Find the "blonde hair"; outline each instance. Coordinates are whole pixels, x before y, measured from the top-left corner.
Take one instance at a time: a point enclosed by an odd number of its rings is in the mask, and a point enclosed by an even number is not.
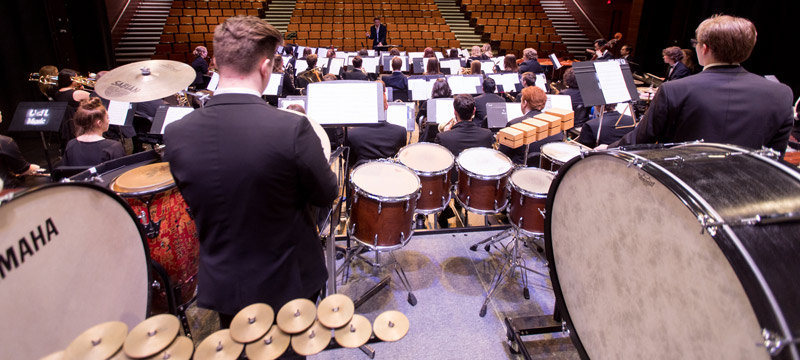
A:
[[[248,74],[257,68],[261,59],[266,58],[270,59],[274,57],[277,45],[283,41],[282,36],[275,28],[264,20],[253,16],[239,16],[228,18],[216,28],[213,41],[216,59],[222,73],[227,67],[241,74]]]
[[[701,23],[696,30],[696,36],[698,43],[706,45],[711,51],[717,61],[732,63],[739,63],[748,59],[756,43],[757,33],[756,29],[753,23],[746,19],[727,15],[714,15]]]

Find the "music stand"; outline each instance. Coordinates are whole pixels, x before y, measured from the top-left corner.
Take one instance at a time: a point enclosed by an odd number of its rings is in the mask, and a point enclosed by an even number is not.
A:
[[[10,123],[8,130],[10,132],[39,132],[41,138],[45,156],[49,170],[53,169],[52,163],[49,154],[47,143],[45,139],[44,132],[59,132],[68,104],[67,102],[20,102],[17,107]]]
[[[384,94],[381,84],[374,82],[351,80],[334,81],[310,83],[307,88],[307,115],[317,121],[320,125],[332,127],[376,124],[380,121],[386,121],[386,113],[384,107]]]
[[[395,44],[397,45],[386,45],[376,46],[375,45],[374,50],[381,52],[387,51],[392,48],[399,48],[403,46],[399,44]]]
[[[599,144],[602,127],[605,105],[627,102],[629,106],[631,101],[639,101],[639,96],[629,66],[624,59],[618,59],[611,61],[590,61],[573,63],[575,76],[585,106],[601,106],[599,122],[595,143]]]
[[[192,112],[195,108],[187,107],[165,106],[161,106],[157,111],[153,121],[153,124],[149,132],[151,135],[163,135],[166,127],[173,122],[180,120],[185,116]]]
[[[509,103],[504,102],[500,103],[487,103],[487,127],[490,129],[499,129],[505,127],[509,121],[515,118],[523,116],[520,105],[520,103]]]

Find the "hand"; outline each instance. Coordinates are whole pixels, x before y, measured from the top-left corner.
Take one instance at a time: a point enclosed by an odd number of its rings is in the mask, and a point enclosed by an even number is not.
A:
[[[608,145],[606,144],[602,144],[594,148],[594,150],[604,150],[608,149]]]
[[[369,34],[371,33],[367,32],[366,31],[365,36],[369,37],[371,35]]]
[[[383,44],[384,43],[380,42],[379,41],[378,46],[383,46]]]

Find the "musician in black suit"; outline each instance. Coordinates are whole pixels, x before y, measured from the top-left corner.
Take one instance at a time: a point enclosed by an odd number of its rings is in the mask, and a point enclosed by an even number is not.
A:
[[[610,60],[614,58],[613,54],[608,50],[607,46],[608,42],[603,39],[598,39],[594,41],[594,51],[593,54],[597,55],[595,60],[599,61]]]
[[[451,128],[436,135],[435,142],[442,145],[452,152],[453,156],[458,156],[460,152],[468,148],[477,147],[491,147],[494,142],[493,134],[487,129],[483,129],[473,122],[472,118],[475,113],[475,101],[470,95],[464,94],[460,94],[455,96],[453,103],[456,122]]]
[[[592,107],[585,107],[579,88],[579,86],[574,74],[574,69],[571,67],[565,71],[563,78],[564,82],[567,88],[563,90],[558,94],[563,95],[568,95],[570,96],[575,118],[574,123],[574,127],[581,127],[585,122],[589,120],[589,114]]]
[[[546,103],[547,97],[543,90],[535,86],[523,88],[522,95],[521,109],[524,116],[513,119],[508,122],[507,126],[511,126],[540,114]],[[511,148],[504,145],[499,145],[498,150],[506,155],[516,164],[521,164],[525,163],[525,146],[521,146],[517,148]],[[563,135],[560,133],[532,143],[529,147],[529,158],[538,154],[542,145],[552,142],[563,141]]]
[[[263,302],[278,310],[288,301],[298,298],[315,299],[324,285],[327,275],[323,254],[309,206],[329,206],[338,193],[337,180],[324,156],[320,141],[307,118],[298,113],[276,109],[263,101],[261,95],[269,80],[276,47],[281,41],[281,34],[264,20],[251,16],[235,16],[216,27],[214,38],[214,51],[220,74],[219,88],[206,105],[167,127],[164,138],[172,174],[193,216],[200,239],[198,306],[219,312],[221,327],[227,327],[235,314],[250,304]]]
[[[616,111],[616,104],[606,104],[603,119],[602,129],[600,132],[600,140],[598,144],[597,139],[598,126],[600,122],[600,117],[596,116],[592,119],[584,123],[577,141],[582,144],[592,148],[596,147],[599,144],[610,144],[620,139],[632,129],[635,124],[633,118],[628,115],[623,115]],[[595,108],[599,113],[599,107]]]
[[[673,46],[665,49],[662,52],[664,62],[670,65],[665,82],[668,81],[680,79],[691,75],[691,70],[682,63],[684,55],[683,51],[678,46]]]
[[[373,39],[373,49],[379,46],[383,46],[387,44],[387,27],[381,24],[380,18],[376,17],[374,20],[374,26],[370,27],[369,33],[366,33],[367,39]]]
[[[665,83],[658,90],[647,112],[635,129],[618,142],[608,146],[635,144],[684,142],[703,139],[707,142],[732,144],[757,149],[766,146],[783,153],[786,148],[793,122],[792,105],[792,91],[788,86],[773,82],[745,70],[740,64],[749,57],[756,41],[756,28],[748,19],[722,15],[709,18],[702,22],[696,30],[697,43],[695,47],[699,62],[705,69],[696,75]]]
[[[391,61],[391,66],[393,70],[392,74],[388,76],[383,76],[382,81],[388,86],[393,88],[397,90],[408,90],[408,80],[404,74],[400,70],[403,64],[402,60],[398,57],[394,57]]]
[[[505,99],[495,93],[496,89],[496,84],[493,78],[487,77],[483,80],[482,86],[484,94],[475,97],[475,106],[476,110],[473,122],[477,124],[479,127],[488,128],[486,116],[487,112],[487,103],[500,103],[505,102]]]
[[[209,82],[205,80],[206,76],[209,72],[209,64],[205,59],[208,55],[208,51],[206,47],[202,46],[197,46],[192,53],[196,56],[191,65],[196,73],[195,80],[192,85],[194,85],[197,90],[205,89]]]
[[[531,48],[527,48],[523,50],[524,61],[519,65],[518,73],[522,74],[526,72],[531,72],[537,74],[544,73],[544,70],[538,62],[538,54],[536,50]]]
[[[343,79],[348,80],[360,80],[369,81],[368,75],[367,75],[362,68],[363,61],[360,56],[357,56],[352,59],[352,63],[353,69],[349,71],[343,72]]]

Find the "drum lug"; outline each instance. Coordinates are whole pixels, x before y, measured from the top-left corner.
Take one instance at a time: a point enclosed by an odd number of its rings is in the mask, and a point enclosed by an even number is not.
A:
[[[161,289],[161,284],[159,281],[155,280],[151,283],[151,288],[156,291],[160,291]]]
[[[432,196],[433,195],[433,191],[431,189],[429,192],[429,196]]]
[[[638,166],[636,167],[641,168],[647,163],[649,163],[649,160],[637,157],[636,157],[629,161],[629,162],[627,166],[628,168],[632,166]]]
[[[767,157],[773,160],[778,160],[780,156],[780,153],[771,148],[766,147],[762,147],[762,149],[754,151],[753,150],[753,154],[761,156]]]
[[[725,221],[717,221],[711,218],[707,215],[699,215],[698,220],[701,224],[701,230],[700,234],[704,234],[707,230],[710,236],[715,236],[717,231],[720,226],[726,225]]]
[[[525,197],[525,196],[520,195],[519,200],[519,206],[523,206],[524,201]]]
[[[400,235],[400,239],[399,243],[403,243],[405,239],[405,236],[403,231],[401,231]]]
[[[544,219],[545,217],[546,219],[546,209],[538,208],[538,210]]]
[[[410,200],[407,200],[404,207],[404,212],[408,212],[410,205]]]
[[[471,177],[468,177],[467,180],[467,186],[471,186]]]
[[[149,217],[143,209],[137,217],[142,225],[145,231],[146,236],[150,239],[153,239],[159,236],[160,230],[160,226],[161,220],[157,221],[149,221]]]
[[[358,202],[359,196],[357,192],[354,195],[353,199],[353,203],[357,203]]]
[[[518,222],[518,226],[519,228],[523,228],[523,225],[524,217],[520,216]]]
[[[380,214],[381,214],[382,210],[382,202],[379,202],[378,204],[377,213]]]
[[[446,199],[444,195],[442,195],[442,206],[445,206],[446,204]]]
[[[800,338],[796,339],[790,337],[786,337],[780,336],[776,333],[765,328],[766,329],[762,329],[762,336],[764,340],[763,343],[757,343],[757,346],[764,346],[768,351],[770,355],[774,357],[781,353],[784,347],[793,344],[800,344]]]
[[[350,234],[354,234],[355,232],[356,224],[357,223],[353,222],[350,227]]]
[[[565,321],[562,321],[561,323],[562,329],[562,333],[567,334],[571,333],[570,332]]]
[[[498,202],[496,198],[494,201],[494,209],[495,211],[498,210]]]
[[[672,157],[664,158],[663,161],[672,161],[674,166],[678,168],[682,168],[684,164],[685,160],[684,158],[679,155],[677,155]]]
[[[465,205],[468,206],[470,205],[470,196],[468,195],[466,199]]]
[[[501,182],[502,181],[498,179],[496,185],[496,190],[499,190],[500,188]]]

